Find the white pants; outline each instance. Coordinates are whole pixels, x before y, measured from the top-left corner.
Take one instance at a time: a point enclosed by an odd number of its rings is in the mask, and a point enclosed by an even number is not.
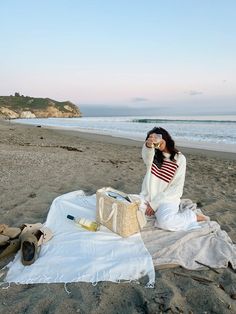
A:
[[[192,210],[186,209],[182,212],[179,211],[179,203],[162,203],[158,208],[155,214],[156,218],[155,226],[164,230],[177,231],[183,230],[184,231],[192,229],[199,228],[196,215]]]

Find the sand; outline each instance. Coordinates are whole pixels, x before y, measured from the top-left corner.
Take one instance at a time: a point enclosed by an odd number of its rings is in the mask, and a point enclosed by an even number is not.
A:
[[[75,190],[81,189],[90,195],[103,186],[110,186],[129,193],[139,193],[145,170],[141,157],[141,143],[136,141],[122,139],[106,136],[52,129],[47,129],[43,127],[19,125],[0,120],[0,206],[1,222],[14,226],[18,226],[23,223],[45,222],[48,210],[53,199],[59,195]],[[7,289],[0,289],[0,313],[162,313],[236,313],[236,301],[232,297],[236,292],[236,273],[229,267],[225,269],[219,269],[219,275],[210,270],[191,271],[180,268],[173,269],[156,270],[156,289],[145,289],[141,279],[141,285],[133,283],[129,284],[99,283],[95,287],[91,284],[83,283],[68,284],[67,289],[71,292],[68,296],[63,284],[12,285]],[[235,204],[236,196],[236,154],[189,148],[181,148],[187,159],[187,172],[184,193],[183,197],[191,199],[199,205],[207,215],[218,222],[227,233],[236,244],[236,208]],[[212,284],[205,285],[192,278],[193,274],[214,280]],[[9,262],[9,258],[0,262],[0,269]],[[176,270],[190,277],[176,276]]]

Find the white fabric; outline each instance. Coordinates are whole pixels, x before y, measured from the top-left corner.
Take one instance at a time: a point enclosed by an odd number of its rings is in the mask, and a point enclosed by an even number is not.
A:
[[[128,238],[123,238],[113,233],[103,226],[99,232],[90,232],[76,226],[73,222],[65,217],[69,214],[78,217],[83,217],[91,220],[95,220],[96,201],[96,196],[85,196],[81,190],[63,195],[55,199],[52,204],[46,221],[45,226],[51,229],[53,233],[53,238],[47,243],[42,246],[39,258],[31,266],[23,266],[20,261],[20,253],[17,254],[15,260],[9,264],[9,270],[5,282],[24,283],[37,283],[80,282],[78,281],[88,282],[111,281],[116,282],[120,280],[136,280],[145,275],[148,275],[150,284],[155,283],[155,273],[151,256],[145,247],[140,234],[136,234]]]
[[[183,188],[185,179],[186,165],[186,159],[184,155],[180,153],[175,155],[176,165],[178,166],[176,171],[173,177],[169,183],[159,177],[155,175],[151,172],[153,166],[153,161],[155,153],[155,148],[147,148],[144,143],[142,150],[142,157],[147,169],[142,185],[142,189],[141,193],[145,200],[149,202],[153,210],[156,211],[162,203],[179,203],[183,192]],[[168,170],[169,167],[165,168],[163,165],[163,170],[161,170],[164,176],[170,177],[173,170]],[[169,158],[171,154],[164,153],[164,160],[171,163]]]
[[[185,230],[190,230],[192,229],[199,228],[199,224],[196,220],[196,215],[191,209],[187,209],[181,212],[179,209],[179,203],[164,203],[160,205],[158,209],[155,213],[156,220],[155,222],[155,226],[161,229],[173,231]]]
[[[221,230],[220,226],[217,222],[209,221],[199,223],[200,228],[189,231],[179,231],[173,232],[159,229],[154,227],[155,222],[155,218],[149,220],[147,225],[141,232],[143,240],[153,259],[154,266],[156,267],[173,264],[180,265],[185,268],[195,270],[203,267],[194,261],[198,261],[214,268],[227,268],[229,261],[235,270],[236,268],[236,246],[225,231]],[[180,205],[180,211],[184,213],[186,211],[192,210],[195,212],[202,213],[200,209],[190,200],[182,200]]]

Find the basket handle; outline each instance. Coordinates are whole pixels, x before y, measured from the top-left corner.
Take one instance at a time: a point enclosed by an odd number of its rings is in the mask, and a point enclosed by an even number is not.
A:
[[[103,215],[104,205],[104,199],[102,196],[99,200],[99,215],[101,222],[106,223],[112,219],[113,216],[112,226],[113,224],[113,231],[116,232],[117,226],[117,204],[115,203],[112,204],[112,210],[107,219],[104,219]]]

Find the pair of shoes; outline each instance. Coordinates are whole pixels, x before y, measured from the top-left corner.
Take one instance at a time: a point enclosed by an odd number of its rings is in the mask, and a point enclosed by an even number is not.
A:
[[[22,226],[22,230],[20,238],[21,242],[21,261],[24,266],[27,266],[33,264],[38,257],[40,252],[41,246],[44,243],[48,241],[52,238],[52,232],[41,224],[37,223],[38,224],[25,224]]]

